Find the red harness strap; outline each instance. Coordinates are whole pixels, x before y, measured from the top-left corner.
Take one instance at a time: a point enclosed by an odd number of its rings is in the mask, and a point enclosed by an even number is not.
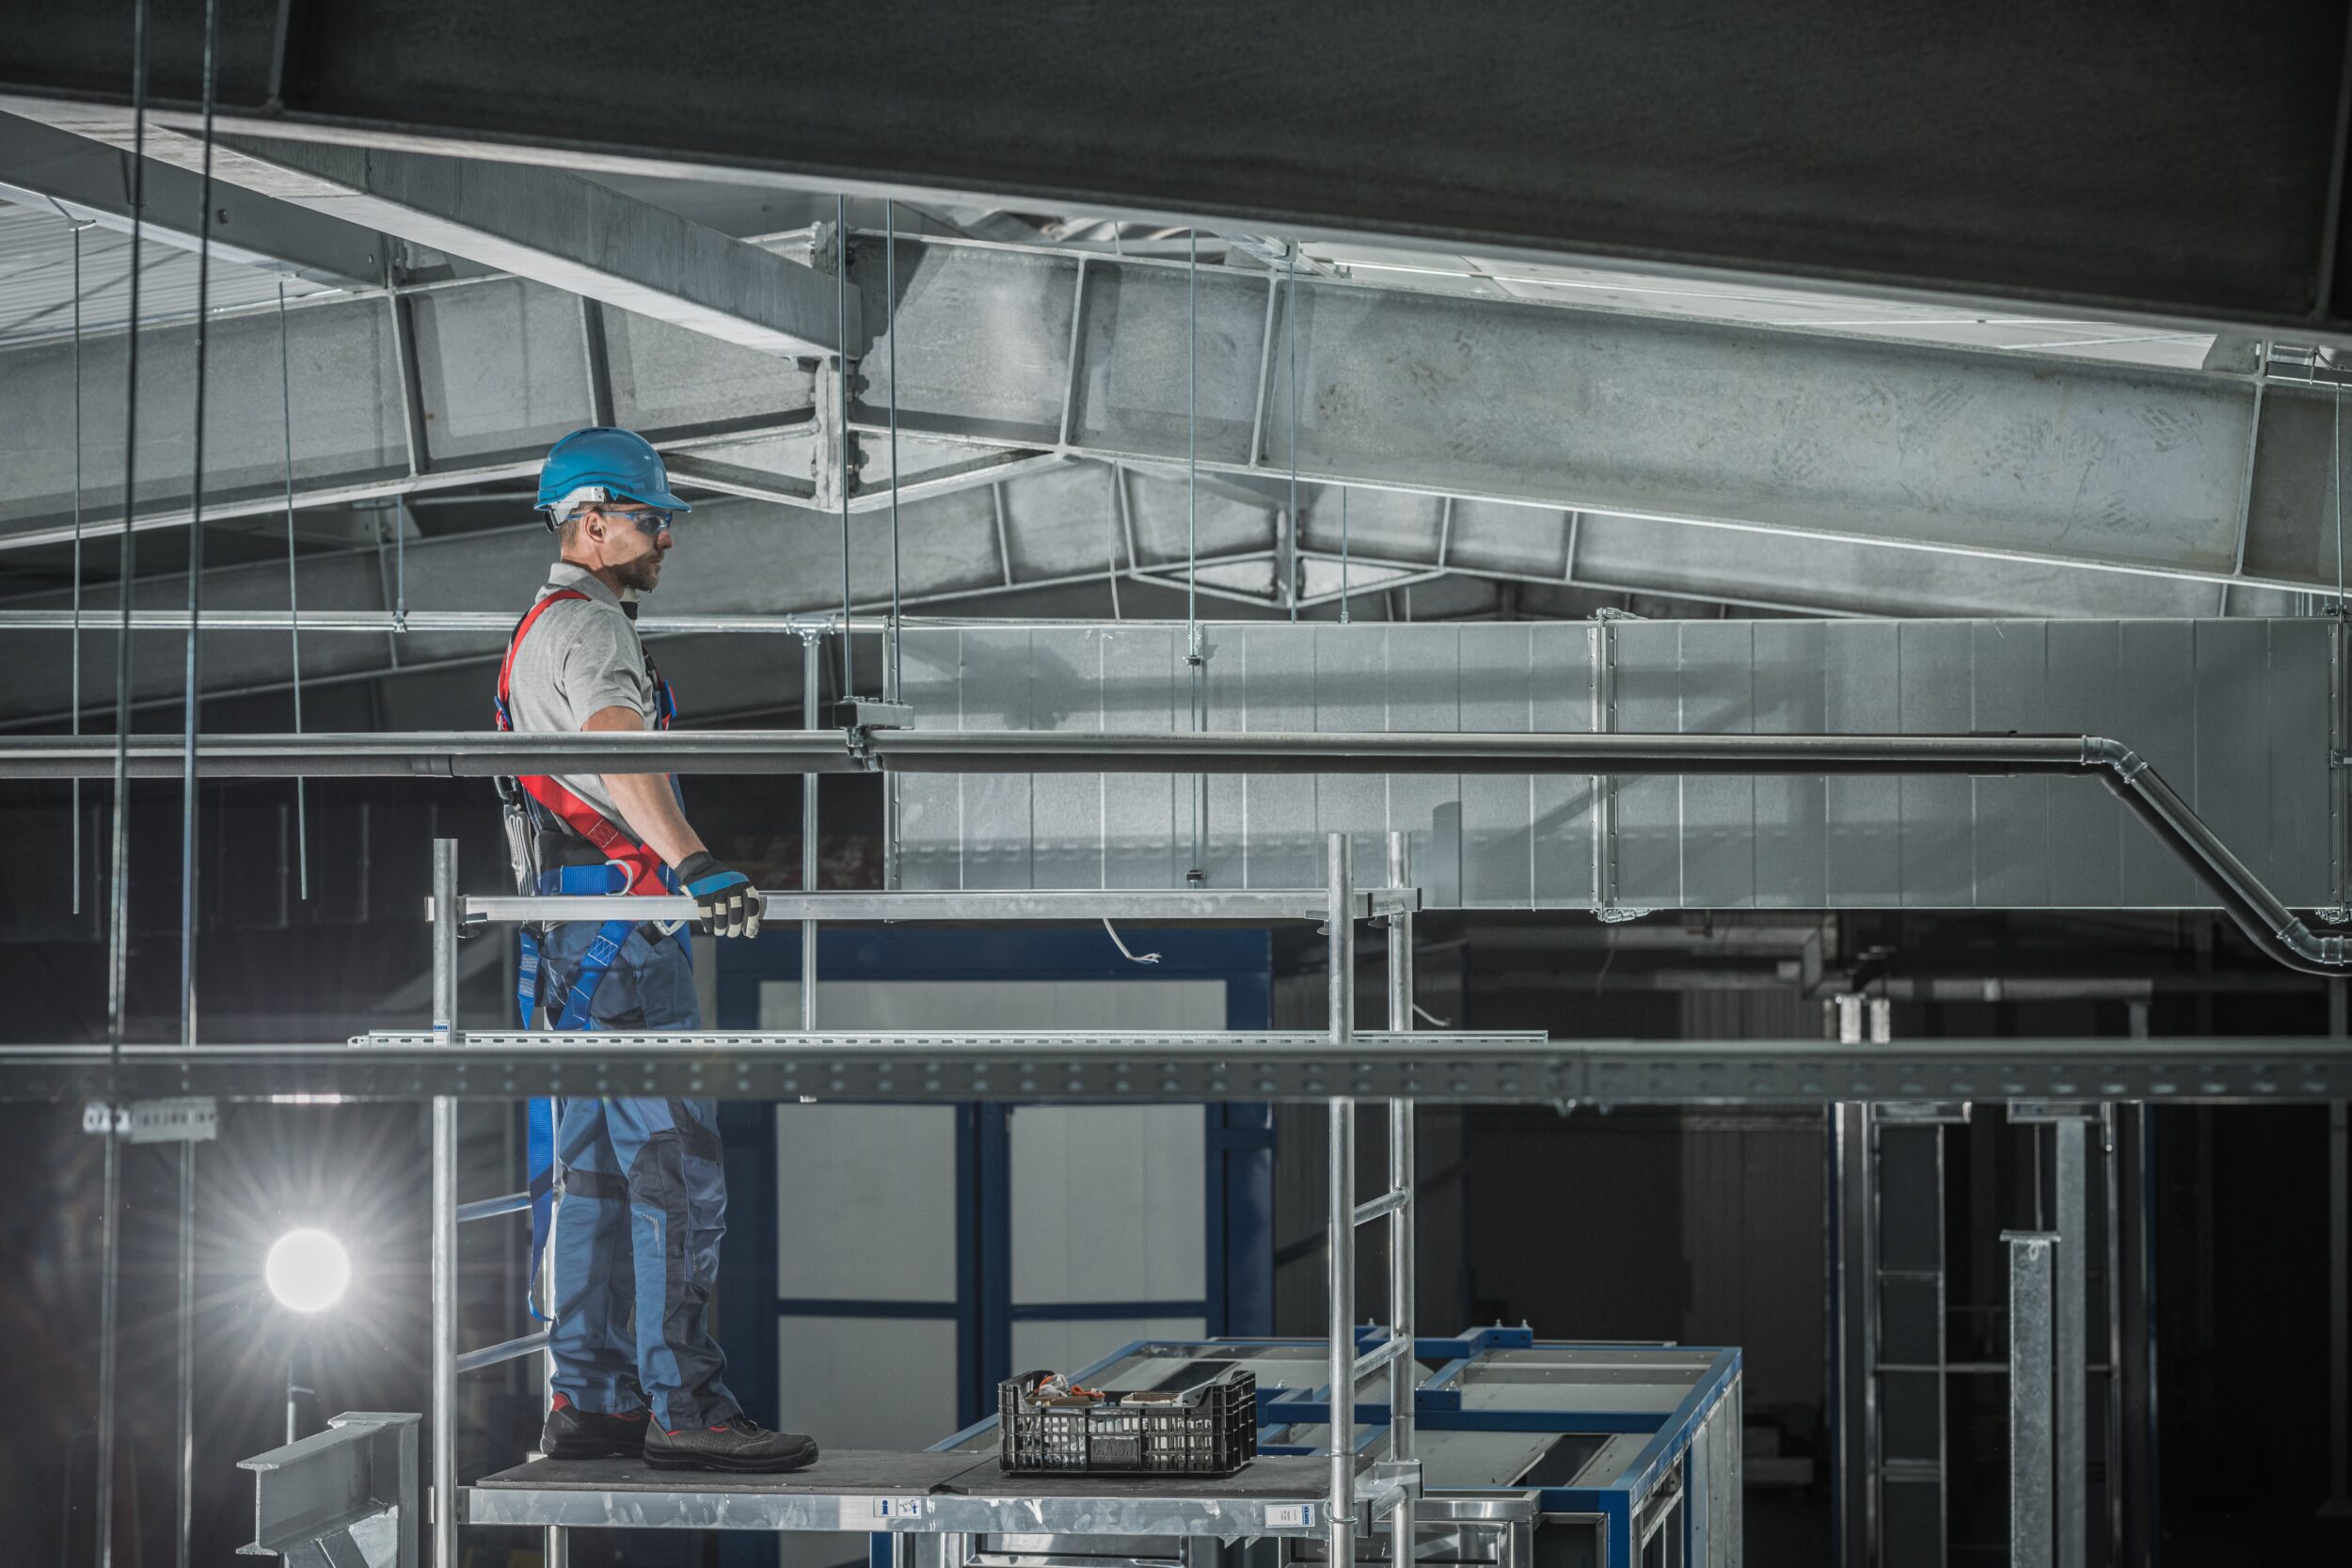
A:
[[[625,866],[630,874],[628,893],[660,896],[670,891],[662,881],[663,863],[659,856],[551,776],[518,776],[517,783],[533,800],[605,855],[610,862]],[[540,616],[551,606],[566,600],[588,600],[589,594],[567,588],[540,597],[522,619],[510,641],[499,675],[496,712],[500,731],[513,732],[510,705],[512,667],[516,651]],[[665,701],[656,718],[656,728],[668,728],[669,705]]]

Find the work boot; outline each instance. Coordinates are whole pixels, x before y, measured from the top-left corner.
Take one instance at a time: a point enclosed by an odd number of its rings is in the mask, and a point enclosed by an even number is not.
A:
[[[646,1412],[642,1410],[623,1415],[588,1412],[574,1405],[566,1395],[554,1394],[543,1432],[540,1452],[550,1459],[572,1460],[631,1456],[642,1450],[649,1424]]]
[[[767,1430],[740,1413],[716,1425],[666,1432],[657,1424],[646,1427],[642,1449],[648,1465],[658,1469],[701,1469],[763,1473],[787,1471],[803,1467],[818,1458],[818,1449],[810,1436]]]

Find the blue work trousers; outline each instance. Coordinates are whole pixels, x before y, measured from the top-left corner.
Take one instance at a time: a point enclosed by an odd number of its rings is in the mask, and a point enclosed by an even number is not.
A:
[[[584,1411],[625,1415],[644,1408],[667,1431],[719,1424],[740,1411],[723,1380],[724,1356],[707,1324],[724,1227],[725,1192],[715,1101],[708,1099],[570,1099],[559,1102],[556,1115],[557,1201],[552,1240],[554,1387]],[[606,1030],[700,1028],[691,953],[683,938],[642,925],[634,930],[594,995],[589,1028]],[[566,996],[599,927],[596,921],[554,925],[541,945],[544,997]]]

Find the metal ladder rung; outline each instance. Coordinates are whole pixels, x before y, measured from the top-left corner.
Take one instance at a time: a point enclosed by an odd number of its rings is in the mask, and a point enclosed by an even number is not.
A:
[[[527,1190],[461,1204],[456,1209],[456,1220],[461,1224],[511,1212],[521,1212],[531,1207],[532,1196]]]
[[[1354,1225],[1360,1226],[1407,1207],[1411,1201],[1411,1192],[1402,1189],[1391,1189],[1382,1196],[1359,1205],[1354,1210]]]
[[[550,1330],[542,1330],[536,1333],[459,1354],[455,1360],[456,1370],[461,1373],[476,1370],[535,1353],[546,1348],[549,1338]]]

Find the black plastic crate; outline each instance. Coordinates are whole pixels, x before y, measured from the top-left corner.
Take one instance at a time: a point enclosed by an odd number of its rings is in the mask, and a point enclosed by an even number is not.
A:
[[[1255,1458],[1257,1421],[1254,1373],[1239,1369],[1181,1392],[1103,1393],[1087,1397],[1066,1397],[1041,1403],[1031,1394],[1049,1374],[1030,1371],[1000,1384],[1000,1468],[1011,1474],[1081,1474],[1144,1477],[1167,1475],[1222,1476],[1235,1472]]]

